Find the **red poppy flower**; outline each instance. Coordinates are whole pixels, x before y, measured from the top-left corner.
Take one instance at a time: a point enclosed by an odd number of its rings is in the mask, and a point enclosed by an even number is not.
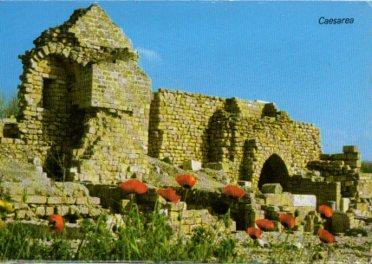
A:
[[[125,182],[124,182],[119,185],[122,190],[127,193],[133,193],[141,195],[142,194],[146,193],[148,190],[148,189],[147,185],[136,179],[130,179]]]
[[[251,227],[249,227],[246,231],[247,234],[253,239],[257,239],[261,238],[262,232],[259,228]]]
[[[332,208],[327,205],[320,205],[318,209],[318,210],[321,215],[321,217],[326,218],[331,218],[333,214],[333,212]]]
[[[285,228],[290,229],[294,228],[295,226],[295,217],[290,214],[286,213],[281,213],[280,215],[279,213],[279,218],[280,222]]]
[[[61,215],[57,214],[54,214],[49,217],[49,223],[53,229],[57,231],[58,232],[62,232],[64,228],[64,221]]]
[[[181,197],[182,196],[177,195],[175,190],[171,188],[167,188],[165,189],[161,189],[157,190],[157,193],[161,196],[166,200],[170,202],[177,203],[180,201]]]
[[[197,181],[195,177],[191,174],[180,174],[175,177],[176,180],[180,185],[181,186],[185,188],[190,189],[195,185]]]
[[[245,195],[245,191],[241,188],[238,186],[229,184],[224,187],[223,192],[224,194],[235,199],[239,199],[243,197]]]
[[[336,241],[334,236],[329,232],[326,230],[322,228],[321,227],[318,231],[318,235],[320,240],[325,243],[327,244],[331,244],[335,242]]]
[[[258,219],[260,220],[256,220],[256,222],[255,222],[258,227],[259,228],[265,231],[273,231],[275,228],[274,222],[270,220],[266,219]]]

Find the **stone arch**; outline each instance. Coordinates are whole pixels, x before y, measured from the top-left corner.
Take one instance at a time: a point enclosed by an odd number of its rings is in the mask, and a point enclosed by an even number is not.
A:
[[[266,183],[280,183],[285,188],[285,184],[288,179],[289,175],[287,167],[285,163],[281,157],[277,154],[273,154],[268,158],[267,158],[262,167],[259,178],[258,183],[258,188],[261,189],[262,185]]]

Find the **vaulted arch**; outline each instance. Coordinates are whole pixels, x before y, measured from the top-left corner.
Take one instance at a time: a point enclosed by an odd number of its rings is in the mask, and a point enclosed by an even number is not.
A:
[[[284,161],[283,160],[280,156],[276,154],[272,154],[265,162],[262,168],[260,175],[258,184],[258,188],[261,189],[262,185],[268,183],[279,183],[284,187],[285,187],[285,183],[289,176],[287,168]]]

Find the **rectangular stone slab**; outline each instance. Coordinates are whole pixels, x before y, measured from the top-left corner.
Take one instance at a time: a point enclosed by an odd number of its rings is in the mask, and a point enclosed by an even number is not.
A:
[[[295,207],[313,207],[315,210],[316,208],[316,201],[317,203],[316,196],[314,195],[306,195],[294,194],[293,197],[293,203]]]

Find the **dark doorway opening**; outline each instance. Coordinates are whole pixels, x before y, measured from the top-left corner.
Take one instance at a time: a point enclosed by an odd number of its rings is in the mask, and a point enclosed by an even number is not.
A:
[[[270,183],[279,183],[281,184],[283,188],[285,188],[285,184],[288,179],[288,171],[286,166],[283,160],[277,154],[273,154],[266,160],[263,166],[260,176],[258,184],[259,189],[261,189],[263,184]]]

